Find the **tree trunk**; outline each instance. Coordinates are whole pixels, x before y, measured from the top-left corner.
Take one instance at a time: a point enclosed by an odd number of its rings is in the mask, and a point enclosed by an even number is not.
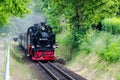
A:
[[[80,28],[80,19],[79,12],[79,8],[80,7],[76,6],[76,14],[77,26],[77,30],[81,29]]]

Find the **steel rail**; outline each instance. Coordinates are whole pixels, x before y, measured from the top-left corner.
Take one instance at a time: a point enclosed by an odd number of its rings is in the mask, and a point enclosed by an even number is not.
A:
[[[76,80],[73,78],[65,72],[52,63],[51,62],[47,62],[58,71],[69,80]]]
[[[44,65],[40,62],[38,62],[40,66],[41,65],[47,72],[47,74],[48,72],[50,76],[55,80],[61,80],[56,76]]]

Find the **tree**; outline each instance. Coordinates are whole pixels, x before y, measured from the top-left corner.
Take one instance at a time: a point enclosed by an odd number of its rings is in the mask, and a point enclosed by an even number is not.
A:
[[[66,20],[70,25],[71,23],[71,29],[75,28],[74,27],[78,29],[82,26],[83,27],[91,27],[92,25],[96,25],[102,20],[105,18],[114,17],[112,16],[117,16],[117,12],[118,14],[120,10],[119,11],[120,5],[120,1],[118,0],[100,0],[102,1],[96,0],[37,0],[38,2],[41,1],[41,3],[39,4],[37,4],[37,8],[41,9],[43,13],[47,16],[50,21],[57,18],[57,19],[61,20],[61,17],[65,19],[66,19]]]
[[[112,17],[117,16],[119,16],[117,14],[120,10],[120,1],[118,0],[100,0],[102,1],[96,0],[87,0],[82,3],[84,4],[81,10],[82,13],[83,11],[83,15],[81,23],[83,26],[89,26],[89,27],[93,25],[99,25],[97,24],[103,20],[103,19]]]
[[[9,23],[10,17],[12,16],[23,17],[23,14],[25,14],[31,11],[27,8],[27,4],[30,3],[30,0],[1,0],[0,3],[0,25],[3,25]]]
[[[61,29],[61,26],[66,26],[67,29],[70,30],[72,38],[71,38],[75,43],[79,39],[78,36],[82,31],[84,34],[83,29],[93,28],[91,27],[93,26],[97,26],[103,19],[112,17],[117,16],[120,11],[120,0],[37,0],[38,2],[41,1],[41,3],[37,3],[36,7],[42,11],[40,12],[43,12],[47,18],[48,23],[53,26],[53,28],[57,29],[57,30]]]

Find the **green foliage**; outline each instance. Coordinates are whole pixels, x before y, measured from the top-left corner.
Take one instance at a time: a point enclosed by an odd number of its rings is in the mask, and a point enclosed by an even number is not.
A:
[[[116,80],[120,80],[120,74],[119,73],[115,75],[116,79]]]
[[[74,35],[69,34],[67,37],[66,44],[67,45],[71,47],[71,49],[74,49],[78,47],[78,41],[76,40]]]
[[[44,13],[47,18],[48,25],[49,24],[53,26],[54,29],[55,27],[55,31],[56,31],[60,32],[59,31],[63,29],[61,28],[68,29],[75,29],[75,26],[77,26],[78,22],[77,18],[78,20],[76,13],[76,7],[71,6],[75,4],[76,1],[74,1],[70,2],[72,1],[57,0],[45,0],[40,4],[35,6],[38,7],[39,7],[43,13]],[[74,4],[72,3],[74,2]]]
[[[68,41],[74,47],[76,47],[78,43],[77,43],[79,39],[78,40],[81,31],[84,33],[86,33],[81,30],[86,29],[91,28],[91,26],[95,26],[99,24],[103,19],[111,17],[118,16],[117,14],[120,10],[119,9],[120,5],[120,1],[118,0],[86,0],[36,0],[35,3],[37,3],[36,8],[36,9],[45,14],[46,17],[48,21],[46,22],[50,25],[53,26],[55,32],[58,33],[63,29],[71,30],[69,31],[72,33],[70,33]]]
[[[101,58],[111,63],[114,62],[116,62],[120,60],[120,43],[119,45],[120,40],[120,36],[116,35],[113,35],[109,33],[101,31],[101,32],[93,30],[90,30],[86,32],[86,34],[81,37],[80,36],[79,42],[80,46],[79,44],[79,48],[81,51],[85,51],[87,54],[91,53],[95,53],[99,55],[100,55]]]
[[[9,23],[10,16],[14,16],[23,17],[23,14],[27,14],[26,13],[30,12],[27,7],[27,4],[31,1],[29,0],[4,0],[0,2],[0,25],[3,25]]]
[[[66,36],[70,33],[67,31],[63,31],[59,34],[57,34],[56,38],[59,46],[58,47],[56,50],[56,52],[55,52],[57,56],[59,56],[68,60],[71,58],[71,54],[70,56],[71,52],[71,47],[66,44],[66,42],[68,38],[68,36]]]
[[[8,16],[10,15],[6,14],[3,14],[5,13],[0,12],[0,27],[5,24],[8,23],[9,23],[9,17]]]
[[[52,26],[54,33],[60,33],[62,31],[62,27],[61,27],[59,19],[57,17],[53,17],[47,16],[50,18],[54,18],[52,19],[47,19],[47,24]],[[59,26],[59,27],[58,28],[58,26]]]
[[[93,25],[96,25],[105,18],[114,17],[112,16],[117,16],[117,14],[119,11],[120,4],[119,0],[99,0],[101,1],[95,0],[88,0],[83,2],[83,7],[81,8],[81,12],[83,12],[83,14],[82,23],[80,24],[87,26],[91,27],[89,26]]]
[[[98,25],[99,22],[105,18],[114,17],[112,16],[117,16],[118,11],[119,13],[120,1],[118,0],[104,0],[100,1],[96,0],[84,0],[86,1],[80,0],[39,0],[41,1],[37,0],[36,0],[37,4],[36,6],[37,10],[40,10],[41,8],[41,12],[45,13],[45,17],[46,16],[48,20],[52,21],[52,20],[57,18],[56,24],[57,23],[59,23],[58,26],[59,28],[59,25],[64,24],[62,23],[61,22],[61,17],[65,19],[65,23],[69,23],[70,25],[71,26],[66,26],[73,30],[76,29],[80,30],[78,29],[85,27],[91,27],[93,25]]]
[[[82,50],[89,54],[89,53],[93,52],[97,52],[96,53],[100,51],[98,50],[101,50],[105,48],[106,46],[106,38],[105,40],[106,36],[107,35],[103,35],[105,34],[101,32],[100,34],[99,31],[92,30],[88,30],[84,35],[80,37],[79,41],[80,45],[79,46],[80,50]]]
[[[66,29],[70,31],[70,32],[66,40],[66,44],[72,48],[77,48],[79,45],[80,50],[83,50],[87,52],[87,53],[94,52],[100,54],[98,55],[104,54],[103,59],[110,61],[111,58],[113,62],[114,62],[117,57],[115,57],[119,54],[117,53],[118,47],[117,49],[118,45],[115,46],[116,47],[112,49],[114,50],[109,50],[113,47],[111,44],[115,41],[112,41],[114,36],[109,33],[102,32],[90,30],[86,31],[89,27],[91,30],[91,26],[95,25],[95,26],[103,20],[107,18],[112,18],[110,17],[118,16],[118,14],[120,10],[120,1],[118,0],[81,0],[40,0],[40,5],[36,5],[37,9],[41,9],[41,12],[43,12],[47,18],[48,22],[48,24],[52,25],[56,32],[58,31],[58,32],[63,29],[63,26],[65,27],[64,29]],[[110,59],[108,59],[104,56],[107,55],[109,55],[103,52],[108,50],[109,54]],[[115,51],[116,51],[115,55],[113,57],[112,52]],[[108,47],[108,46],[112,46],[112,47]],[[38,0],[36,1],[38,1],[37,3],[39,2]],[[118,31],[117,29],[116,31]]]
[[[119,60],[120,58],[120,44],[117,42],[113,42],[115,43],[111,43],[100,55],[107,61],[111,62],[115,62]]]
[[[111,33],[115,34],[116,33],[120,33],[120,18],[107,18],[109,19],[104,19],[102,22],[102,29]]]

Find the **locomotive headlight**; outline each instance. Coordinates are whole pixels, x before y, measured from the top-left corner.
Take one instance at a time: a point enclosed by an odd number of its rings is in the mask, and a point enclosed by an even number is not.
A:
[[[34,45],[32,45],[32,48],[34,48]]]
[[[57,46],[55,45],[53,45],[53,48],[57,48]]]
[[[56,45],[53,45],[53,48],[56,48]]]
[[[58,48],[58,44],[57,43],[53,45],[53,48]]]

